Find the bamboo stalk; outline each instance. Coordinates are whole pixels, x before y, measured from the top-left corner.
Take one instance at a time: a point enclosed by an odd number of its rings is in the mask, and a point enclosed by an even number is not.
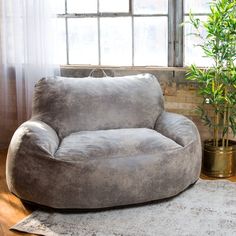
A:
[[[224,108],[223,122],[223,126],[222,141],[222,146],[225,147],[225,140],[226,142],[226,147],[228,147],[228,135],[229,131],[228,127],[229,123],[229,117],[228,115],[229,111],[228,113],[229,106],[227,101],[225,101]],[[225,86],[224,95],[225,99],[226,98],[228,94],[228,90],[227,86]],[[225,139],[224,129],[227,128],[226,137]]]
[[[224,149],[225,145],[225,137],[224,130],[226,126],[226,108],[227,110],[226,105],[225,103],[224,107],[223,120],[222,135],[222,146]]]
[[[215,130],[215,146],[218,147],[219,145],[219,114],[218,111],[216,115]]]
[[[227,112],[226,110],[227,114],[227,119],[226,123],[228,130],[227,128],[226,139],[226,147],[228,147],[229,143],[229,125],[230,121],[229,123],[230,115],[230,107],[228,103],[227,105]],[[232,61],[230,59],[227,63],[227,74],[229,79],[230,77],[230,73],[229,69],[231,66]],[[228,87],[226,86],[225,90],[226,94],[224,95],[227,95],[228,91]]]
[[[231,108],[227,107],[227,123],[226,124],[228,128],[229,126],[229,121],[230,113],[230,109]],[[229,145],[229,129],[227,129],[226,138],[226,147],[230,146]]]

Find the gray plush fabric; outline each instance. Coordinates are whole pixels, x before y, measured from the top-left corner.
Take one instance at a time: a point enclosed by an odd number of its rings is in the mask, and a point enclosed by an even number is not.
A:
[[[163,96],[156,78],[148,74],[142,75],[114,78],[85,78],[81,79],[71,78],[51,78],[43,79],[37,84],[33,106],[34,110],[32,118],[20,126],[15,133],[10,144],[8,153],[6,173],[9,190],[22,199],[55,208],[100,208],[139,203],[170,197],[182,191],[199,178],[201,164],[201,144],[199,134],[195,125],[188,119],[182,116],[163,111]]]
[[[33,115],[36,119],[41,120],[52,126],[61,138],[66,136],[74,132],[82,131],[127,128],[153,128],[155,124],[156,118],[160,115],[163,110],[163,96],[159,84],[154,76],[148,75],[141,75],[121,77],[90,78],[64,78],[60,77],[54,78],[44,78],[36,85],[33,108]]]
[[[55,158],[62,160],[84,161],[102,159],[109,159],[113,158],[133,156],[150,154],[154,154],[162,151],[178,149],[182,147],[176,143],[172,140],[153,130],[145,128],[137,128],[135,129],[116,129],[110,130],[88,131],[83,131],[76,133],[70,135],[63,139],[60,146],[55,154]]]

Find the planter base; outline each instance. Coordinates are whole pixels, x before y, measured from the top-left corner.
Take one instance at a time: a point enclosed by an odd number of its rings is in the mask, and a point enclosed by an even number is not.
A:
[[[218,178],[225,178],[233,176],[235,174],[236,166],[235,168],[236,162],[236,142],[234,141],[230,141],[229,146],[230,147],[224,147],[224,148],[220,146],[215,148],[212,144],[214,143],[211,139],[210,141],[206,141],[204,142],[203,155],[202,172],[208,176]]]

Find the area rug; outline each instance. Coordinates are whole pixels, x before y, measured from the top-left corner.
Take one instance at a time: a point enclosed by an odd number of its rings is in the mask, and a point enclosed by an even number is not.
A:
[[[174,198],[149,204],[139,206],[95,212],[85,213],[63,213],[40,211],[36,211],[11,228],[20,231],[49,236],[65,235],[82,236],[176,236],[232,236],[236,235],[236,183],[224,180],[210,181],[212,180],[199,180],[195,185]]]

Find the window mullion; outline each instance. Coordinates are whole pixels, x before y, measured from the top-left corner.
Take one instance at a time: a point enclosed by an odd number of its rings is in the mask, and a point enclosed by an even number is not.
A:
[[[132,66],[134,66],[134,23],[133,8],[133,0],[129,0],[130,5],[130,9],[129,9],[131,14],[132,20],[132,37],[131,35],[132,39]]]
[[[175,63],[175,28],[175,0],[168,0],[168,65],[169,67],[173,67]]]
[[[181,24],[183,21],[183,0],[169,0],[168,3],[168,66],[171,67],[179,67],[183,66],[183,26],[182,28]]]
[[[98,64],[101,65],[101,41],[100,36],[101,32],[100,34],[101,27],[100,20],[100,16],[97,17],[98,25]],[[99,14],[99,0],[97,0],[97,14]]]
[[[184,0],[176,0],[176,5],[175,26],[175,62],[174,66],[178,67],[182,67],[183,65],[183,60],[184,52],[183,54],[184,48],[183,41],[183,28],[181,25],[184,20],[184,15],[183,8]]]
[[[65,18],[65,26],[66,40],[66,58],[67,56],[66,61],[69,66],[69,42],[68,27],[68,18]],[[65,0],[65,14],[67,14],[67,0]]]

